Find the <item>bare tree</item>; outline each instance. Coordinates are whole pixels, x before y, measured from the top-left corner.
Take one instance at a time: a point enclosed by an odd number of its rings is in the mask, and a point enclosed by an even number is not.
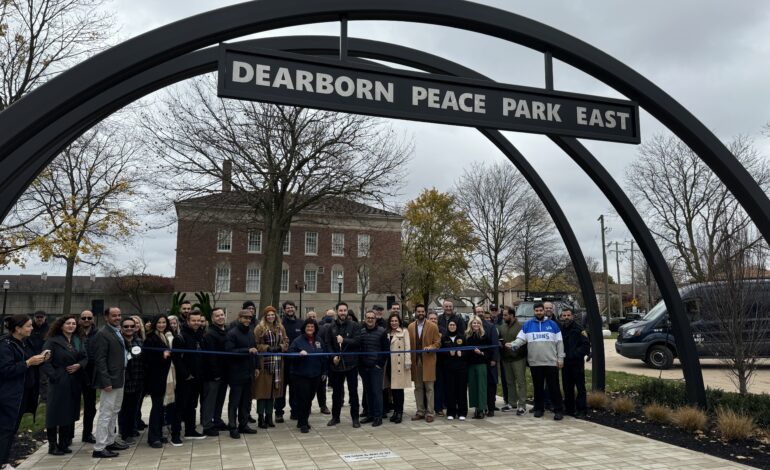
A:
[[[111,14],[102,10],[105,0],[2,0],[0,4],[0,97],[0,112],[17,101],[30,91],[46,81],[53,75],[103,49],[113,29],[113,19]]]
[[[544,278],[547,273],[551,272],[558,266],[560,257],[564,254],[559,250],[559,241],[556,235],[556,229],[547,211],[541,201],[533,194],[529,194],[521,203],[522,215],[517,236],[515,256],[513,260],[513,268],[524,276],[524,283],[525,295],[530,291],[532,282],[535,277]]]
[[[725,227],[724,231],[732,234],[720,246],[710,278],[712,282],[703,289],[702,305],[687,308],[691,314],[700,312],[700,318],[694,318],[694,334],[703,336],[704,344],[728,366],[731,379],[741,394],[746,394],[761,357],[767,357],[770,351],[770,273],[767,269],[768,249],[764,243],[752,243],[754,234],[749,235],[749,230]]]
[[[111,280],[109,290],[113,293],[124,296],[140,316],[146,314],[148,308],[146,304],[149,297],[154,305],[154,313],[165,311],[165,305],[162,309],[154,294],[172,294],[174,290],[173,279],[148,273],[146,260],[143,257],[129,261],[124,269],[112,265],[107,271],[108,275]]]
[[[503,275],[509,272],[513,265],[517,251],[522,221],[527,205],[522,203],[533,196],[533,191],[519,172],[508,161],[490,165],[479,163],[472,164],[457,181],[455,191],[456,204],[465,213],[479,241],[469,260],[467,276],[480,292],[490,296],[493,303],[499,303],[500,286]]]
[[[632,198],[665,251],[675,258],[678,270],[687,274],[693,282],[703,282],[709,278],[709,274],[715,267],[717,255],[725,244],[737,233],[749,226],[751,220],[730,192],[704,162],[688,147],[674,136],[657,135],[640,146],[638,159],[632,163],[626,173],[626,186]],[[770,188],[770,165],[755,149],[751,140],[745,136],[737,136],[729,145],[730,150],[766,191]],[[746,240],[749,245],[756,244],[762,237],[758,236]]]
[[[374,118],[235,100],[224,100],[214,97],[215,83],[211,76],[204,76],[178,88],[176,93],[168,92],[159,113],[146,113],[142,120],[143,128],[153,138],[148,142],[161,161],[160,171],[167,176],[166,189],[175,198],[189,198],[216,192],[220,182],[226,180],[232,189],[232,205],[242,208],[243,219],[220,221],[235,226],[263,226],[266,235],[265,254],[260,290],[260,309],[278,301],[283,257],[281,248],[292,221],[305,210],[322,208],[325,202],[341,198],[358,201],[382,203],[384,198],[395,195],[399,187],[400,176],[411,153],[411,145],[400,140],[394,132]]]
[[[140,227],[136,218],[136,207],[127,202],[129,197],[138,195],[145,180],[144,169],[136,157],[138,145],[116,127],[103,123],[89,131],[66,148],[36,179],[19,200],[17,212],[27,222],[23,228],[31,234],[30,248],[38,253],[43,261],[59,260],[65,263],[66,271],[63,312],[68,314],[71,304],[72,278],[75,266],[82,263],[96,265],[107,248],[104,242],[125,240]],[[34,220],[29,220],[28,214],[38,215]]]

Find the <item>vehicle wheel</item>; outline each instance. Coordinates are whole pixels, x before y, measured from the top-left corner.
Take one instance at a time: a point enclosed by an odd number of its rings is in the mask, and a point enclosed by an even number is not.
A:
[[[663,345],[655,345],[650,348],[646,358],[645,363],[656,369],[669,369],[673,363],[673,354],[667,346]]]

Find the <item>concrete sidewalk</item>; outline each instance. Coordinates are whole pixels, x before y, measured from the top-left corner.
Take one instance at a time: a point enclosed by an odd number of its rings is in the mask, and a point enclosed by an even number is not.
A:
[[[609,469],[664,469],[749,468],[731,462],[581,420],[566,418],[560,422],[553,421],[550,412],[541,420],[530,414],[519,417],[512,413],[496,413],[495,417],[482,420],[450,421],[439,417],[431,425],[422,421],[412,422],[407,420],[415,408],[412,389],[405,392],[407,421],[398,425],[387,422],[376,429],[364,424],[360,429],[353,429],[347,416],[348,408],[343,408],[342,423],[332,428],[325,426],[329,416],[320,414],[315,406],[310,420],[312,428],[310,434],[301,434],[290,419],[274,428],[234,440],[225,432],[216,438],[185,442],[181,448],[167,445],[161,450],[148,447],[145,434],[137,439],[138,444],[120,453],[119,458],[98,460],[91,458],[92,445],[73,444],[73,454],[57,458],[48,454],[46,444],[17,468],[41,470],[87,470],[91,469],[172,470],[203,469],[207,470],[284,469],[465,469],[469,468],[500,469],[559,469],[564,468]],[[348,462],[342,458],[347,454],[388,451],[396,456],[368,461]],[[143,416],[148,416],[150,407],[146,403]],[[80,436],[79,425],[75,436]]]

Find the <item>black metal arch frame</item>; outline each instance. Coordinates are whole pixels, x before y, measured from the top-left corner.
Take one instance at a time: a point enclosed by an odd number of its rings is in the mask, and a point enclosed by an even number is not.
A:
[[[770,202],[757,183],[720,141],[701,123],[673,99],[648,80],[620,62],[590,45],[555,29],[512,13],[460,0],[445,0],[440,3],[409,0],[371,0],[364,2],[353,0],[263,0],[226,7],[179,21],[127,41],[61,74],[0,114],[0,217],[5,216],[21,193],[52,156],[47,153],[27,153],[29,142],[39,140],[44,151],[56,147],[56,136],[48,126],[56,124],[80,105],[162,63],[217,42],[253,33],[282,27],[340,20],[388,20],[426,23],[454,27],[497,37],[546,53],[595,77],[637,102],[672,131],[698,154],[722,180],[743,206],[765,238],[770,240]],[[622,190],[582,145],[574,139],[550,137],[584,168],[609,198],[631,230],[653,270],[670,313],[678,350],[683,366],[689,401],[705,405],[705,391],[693,340],[675,284],[653,239]],[[92,123],[105,116],[101,114],[84,118]]]

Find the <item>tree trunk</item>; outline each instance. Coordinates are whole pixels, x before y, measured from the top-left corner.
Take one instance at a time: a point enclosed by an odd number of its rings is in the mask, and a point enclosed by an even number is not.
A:
[[[280,294],[283,254],[283,241],[286,234],[277,223],[271,223],[269,227],[267,220],[265,230],[267,239],[263,269],[260,284],[260,301],[258,313],[263,311],[265,307],[271,305],[277,308],[280,301]]]
[[[73,275],[75,263],[75,257],[70,258],[66,259],[66,269],[64,291],[62,311],[60,312],[63,314],[71,314],[71,302],[73,282]],[[103,312],[94,312],[95,315]]]

